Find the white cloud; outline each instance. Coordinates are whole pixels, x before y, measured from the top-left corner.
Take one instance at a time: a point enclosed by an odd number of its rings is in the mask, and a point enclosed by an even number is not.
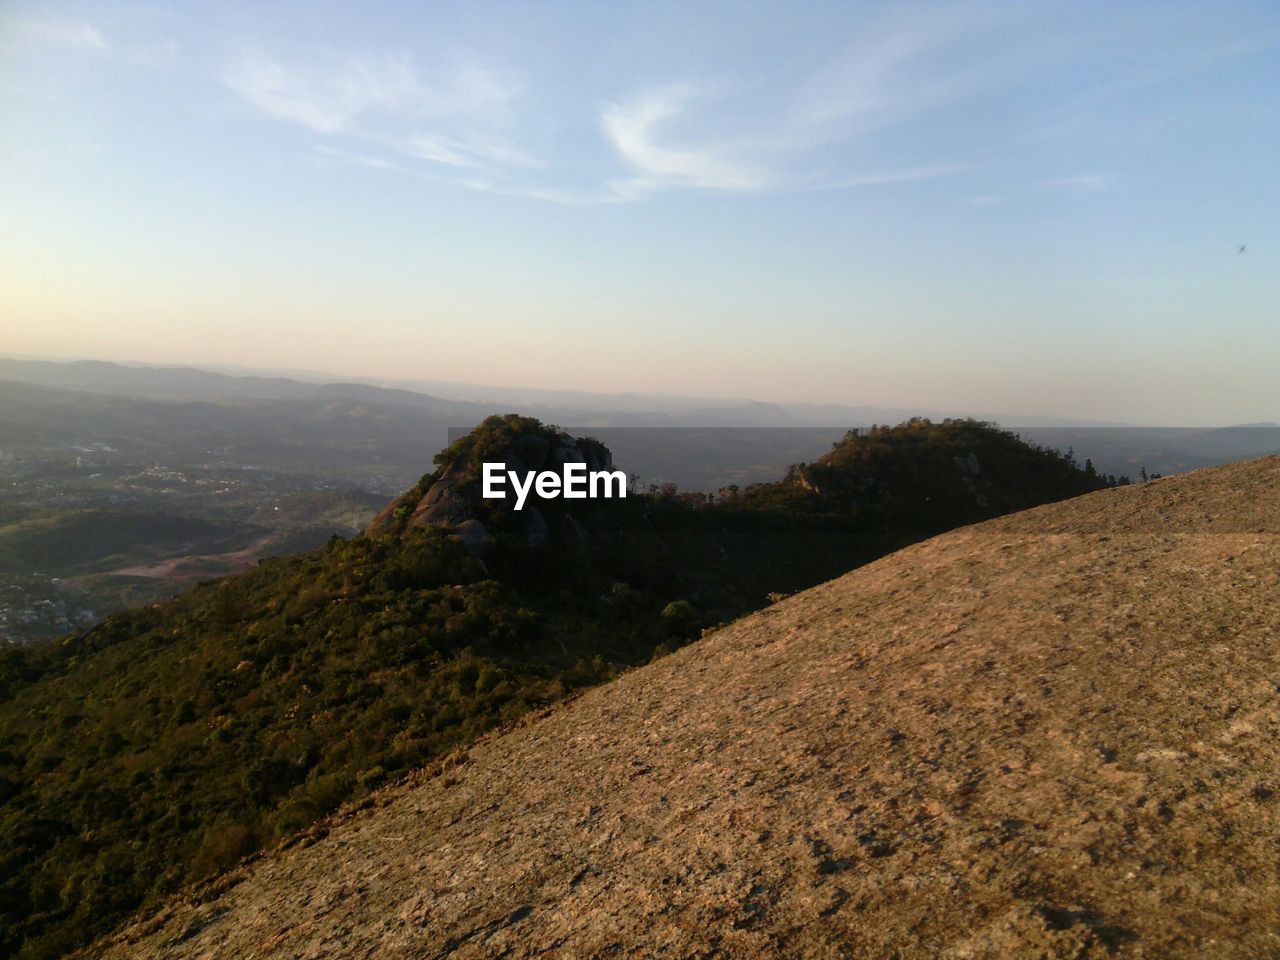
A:
[[[925,56],[936,51],[956,36],[959,27],[951,21],[932,20],[928,26],[904,26],[877,34],[850,45],[834,60],[816,70],[799,88],[792,113],[798,123],[813,126],[852,121],[864,125],[873,122],[891,122],[928,105],[955,97],[960,93],[954,76],[939,79],[920,67]]]
[[[473,190],[571,203],[629,202],[671,190],[749,194],[865,187],[938,178],[961,168],[953,162],[903,164],[901,170],[875,159],[874,131],[918,118],[922,112],[972,91],[972,85],[926,61],[957,34],[950,24],[944,28],[881,30],[829,60],[796,72],[780,83],[745,85],[676,82],[640,87],[593,109],[580,102],[576,116],[548,119],[539,112],[542,105],[514,74],[484,65],[474,57],[452,57],[423,74],[410,58],[311,57],[304,65],[292,65],[263,52],[245,52],[223,72],[224,83],[265,114],[307,128],[347,154],[384,158],[379,167]]]
[[[14,34],[20,42],[33,46],[54,46],[89,51],[104,51],[110,46],[105,36],[95,25],[86,20],[54,14],[49,14],[22,21],[17,25]]]
[[[694,189],[742,192],[769,192],[866,187],[923,180],[952,173],[969,164],[937,163],[871,173],[849,171],[857,156],[878,130],[915,120],[926,111],[969,96],[991,81],[986,76],[946,68],[939,55],[973,28],[956,17],[939,17],[924,25],[904,22],[882,26],[845,45],[837,55],[787,77],[786,82],[715,90],[689,83],[653,88],[622,103],[609,103],[601,114],[601,126],[618,157],[635,172],[630,178],[612,180],[612,189],[633,198],[659,190]]]
[[[245,51],[223,71],[223,82],[262,112],[338,141],[358,145],[366,158],[371,150],[388,154],[382,168],[401,170],[408,161],[461,170],[494,170],[536,167],[537,161],[507,139],[507,130],[511,123],[511,106],[524,85],[512,76],[464,60],[425,78],[410,58],[333,58],[303,67],[286,64],[260,51]],[[334,158],[352,159],[356,152],[329,151]]]
[[[727,191],[747,191],[763,189],[767,184],[766,176],[746,162],[720,155],[715,147],[691,145],[678,146],[662,140],[663,127],[678,119],[696,95],[691,87],[673,86],[646,94],[624,105],[610,104],[604,109],[601,119],[602,127],[609,141],[623,160],[637,171],[637,176],[628,181],[617,181],[618,190],[646,191],[669,186],[684,186]]]
[[[356,132],[361,121],[390,117],[412,120],[449,118],[489,121],[502,118],[511,100],[519,93],[520,85],[506,76],[468,64],[438,79],[424,80],[410,59],[386,57],[374,59],[350,57],[308,68],[286,65],[263,52],[246,51],[224,70],[223,81],[262,111],[322,133]]]
[[[1107,189],[1111,183],[1106,176],[1091,174],[1081,174],[1043,181],[1042,186],[1053,188],[1065,189],[1083,193],[1097,192]]]
[[[233,89],[263,111],[322,133],[337,133],[348,127],[354,119],[370,110],[396,108],[415,95],[417,85],[404,64],[388,61],[375,66],[360,60],[347,60],[332,74],[308,74],[287,68],[273,58],[258,52],[246,52],[224,72],[223,79]]]
[[[381,157],[325,146],[316,146],[316,151],[320,154],[323,161],[337,161],[347,164],[401,172],[401,168],[391,161]]]
[[[129,67],[164,68],[176,62],[182,49],[175,39],[145,35],[115,21],[110,22],[110,37],[99,25],[84,19],[53,13],[47,13],[19,20],[0,39],[0,51],[12,51],[36,57],[46,57],[74,53],[89,57],[99,62],[108,62]]]
[[[410,137],[404,151],[415,158],[451,166],[466,167],[474,167],[476,162],[468,158],[444,140],[421,135]]]

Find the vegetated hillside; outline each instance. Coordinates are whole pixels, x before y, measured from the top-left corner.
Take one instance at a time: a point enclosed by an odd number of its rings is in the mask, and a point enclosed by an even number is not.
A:
[[[919,417],[894,427],[882,426],[851,430],[831,451],[813,463],[792,466],[784,482],[748,486],[742,496],[759,504],[847,510],[869,529],[908,529],[937,531],[1059,499],[1064,488],[1078,495],[1106,486],[1129,483],[1128,477],[1101,476],[1088,460],[1078,470],[1072,454],[1050,455],[1013,434],[974,420],[948,420],[938,424]]]
[[[348,808],[292,848],[272,853],[129,927],[93,953],[106,958],[368,957],[785,957],[948,958],[1271,957],[1280,953],[1276,836],[1280,836],[1280,631],[1280,457],[1077,498],[942,535],[781,602]]]
[[[477,464],[490,457],[530,470],[540,456],[607,458],[607,450],[514,415],[491,419],[440,457],[437,469],[389,508],[366,536],[333,540],[322,550],[277,560],[57,641],[0,653],[0,951],[26,957],[56,957],[187,882],[209,877],[359,796],[507,722],[696,638],[700,630],[765,605],[768,596],[810,586],[945,526],[989,515],[1005,504],[1045,502],[1104,485],[1055,454],[1026,448],[986,425],[920,421],[847,439],[841,448],[874,443],[875,456],[849,462],[866,475],[844,486],[892,492],[891,500],[862,497],[856,509],[842,491],[813,490],[800,476],[716,500],[664,491],[609,501],[545,501],[520,512],[472,497]],[[1008,454],[1036,466],[1025,483],[998,462]],[[936,501],[955,505],[952,517],[937,511]],[[894,448],[917,467],[895,464]]]

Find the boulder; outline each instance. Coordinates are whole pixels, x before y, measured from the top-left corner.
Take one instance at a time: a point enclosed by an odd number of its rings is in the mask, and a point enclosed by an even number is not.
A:
[[[456,489],[453,479],[447,478],[432,485],[410,517],[408,527],[419,527],[431,524],[456,524],[472,518],[474,514],[474,507],[467,495]]]
[[[579,504],[540,502],[534,492],[522,510],[516,513],[508,481],[506,502],[486,502],[481,496],[481,467],[473,455],[473,446],[469,437],[455,447],[457,455],[441,466],[425,489],[420,485],[388,504],[366,531],[373,536],[431,525],[441,526],[460,538],[473,553],[487,551],[508,530],[537,548],[560,538],[574,544],[588,541],[587,526],[566,511],[585,509]],[[594,440],[577,440],[565,433],[550,433],[535,421],[525,420],[502,446],[494,447],[492,431],[485,436],[486,459],[501,462],[504,470],[523,479],[540,470],[562,471],[567,463],[583,463],[591,470],[612,469],[612,457],[606,446]],[[492,418],[477,430],[493,428]],[[496,418],[509,423],[512,418]]]
[[[486,553],[493,546],[493,540],[482,522],[477,519],[473,518],[464,521],[453,527],[452,533],[460,539],[469,552],[476,556]]]
[[[537,507],[527,505],[520,514],[523,518],[526,539],[529,545],[535,547],[540,547],[546,544],[550,536],[550,530],[542,513]]]

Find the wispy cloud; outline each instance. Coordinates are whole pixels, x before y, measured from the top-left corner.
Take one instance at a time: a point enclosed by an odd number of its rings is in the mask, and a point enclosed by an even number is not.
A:
[[[427,77],[409,57],[344,57],[303,65],[287,63],[260,51],[245,51],[223,70],[222,82],[264,113],[329,138],[328,157],[340,159],[371,156],[371,150],[385,155],[378,167],[400,171],[413,162],[458,170],[489,171],[535,167],[538,162],[506,136],[512,121],[511,106],[522,90],[523,82],[512,74],[487,68],[465,59]],[[333,143],[359,147],[357,151],[334,148]]]
[[[167,67],[178,59],[181,49],[177,40],[146,34],[133,24],[108,21],[108,27],[85,19],[52,12],[47,12],[16,20],[0,35],[0,52],[12,53],[27,58],[63,58],[73,55],[130,67],[155,68]],[[48,98],[57,98],[57,94],[49,94]]]
[[[331,165],[335,163],[391,172],[427,182],[453,186],[481,192],[574,206],[621,202],[625,198],[611,190],[567,189],[517,182],[469,172],[464,175],[452,175],[433,166],[415,166],[398,159],[317,144],[314,148],[321,164]]]
[[[633,178],[615,181],[617,191],[627,194],[670,187],[690,187],[730,191],[757,191],[769,186],[768,174],[745,160],[729,157],[726,147],[706,144],[678,144],[663,137],[664,127],[681,118],[698,93],[688,85],[677,85],[649,92],[625,104],[609,104],[604,108],[601,118],[602,129],[621,159],[637,172]]]
[[[571,203],[632,201],[671,190],[748,194],[862,187],[917,181],[948,175],[965,165],[954,160],[926,160],[889,169],[873,149],[875,131],[919,119],[925,112],[972,93],[972,83],[934,62],[934,54],[961,35],[951,23],[927,29],[903,28],[872,34],[775,85],[682,80],[633,88],[593,106],[580,102],[578,116],[563,121],[549,137],[527,83],[516,72],[494,69],[472,55],[434,66],[429,75],[408,57],[330,57],[293,64],[261,51],[245,51],[222,72],[225,84],[262,112],[320,135],[327,158],[372,167],[353,157],[378,158],[380,169],[421,173],[427,179],[475,190]]]
[[[361,130],[361,124],[390,116],[420,120],[501,115],[519,91],[519,85],[494,72],[469,65],[433,82],[424,80],[410,59],[387,57],[372,59],[351,57],[309,69],[285,64],[261,52],[246,51],[224,70],[223,79],[232,88],[263,111],[322,133],[352,133]]]
[[[770,192],[863,187],[917,181],[947,175],[964,165],[954,162],[919,164],[896,171],[850,172],[851,160],[879,129],[909,122],[929,110],[969,94],[973,85],[969,80],[938,68],[930,57],[961,34],[947,17],[927,28],[899,27],[873,33],[771,90],[724,84],[715,89],[689,84],[676,84],[647,91],[624,102],[608,103],[601,116],[601,127],[619,158],[633,170],[633,176],[612,181],[615,190],[627,195],[681,188],[739,192]]]
[[[1080,174],[1042,181],[1041,185],[1045,187],[1063,189],[1081,193],[1092,193],[1108,189],[1110,185],[1110,179],[1104,175],[1092,174]]]
[[[943,70],[938,62],[939,56],[964,35],[965,23],[950,16],[935,16],[926,23],[900,24],[855,39],[846,44],[840,55],[818,68],[799,86],[792,113],[798,124],[813,128],[865,129],[878,124],[897,122],[904,117],[967,94],[972,82],[953,69]]]
[[[110,45],[107,39],[99,28],[87,20],[51,13],[31,17],[20,21],[16,24],[12,35],[20,45],[40,47],[58,47],[91,51],[105,51]]]
[[[321,163],[327,165],[326,161],[336,161],[343,164],[368,167],[374,169],[388,170],[404,172],[402,168],[394,162],[383,157],[327,146],[321,145],[314,148],[321,159]]]

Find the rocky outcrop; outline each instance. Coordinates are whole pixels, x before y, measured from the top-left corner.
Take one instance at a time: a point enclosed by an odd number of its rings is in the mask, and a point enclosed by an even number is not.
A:
[[[541,470],[560,471],[568,463],[584,463],[589,471],[613,470],[612,455],[604,445],[587,437],[579,439],[524,418],[491,418],[474,433],[450,447],[444,463],[415,487],[386,506],[366,529],[366,536],[399,535],[416,528],[438,526],[459,537],[471,552],[481,556],[495,543],[495,524],[507,531],[513,529],[522,541],[533,547],[544,546],[555,537],[547,514],[564,515],[561,525],[573,541],[581,542],[587,535],[584,525],[567,512],[562,501],[544,501],[531,492],[523,511],[515,512],[508,503],[482,500],[481,471],[483,462],[502,462],[505,469],[522,477]]]

